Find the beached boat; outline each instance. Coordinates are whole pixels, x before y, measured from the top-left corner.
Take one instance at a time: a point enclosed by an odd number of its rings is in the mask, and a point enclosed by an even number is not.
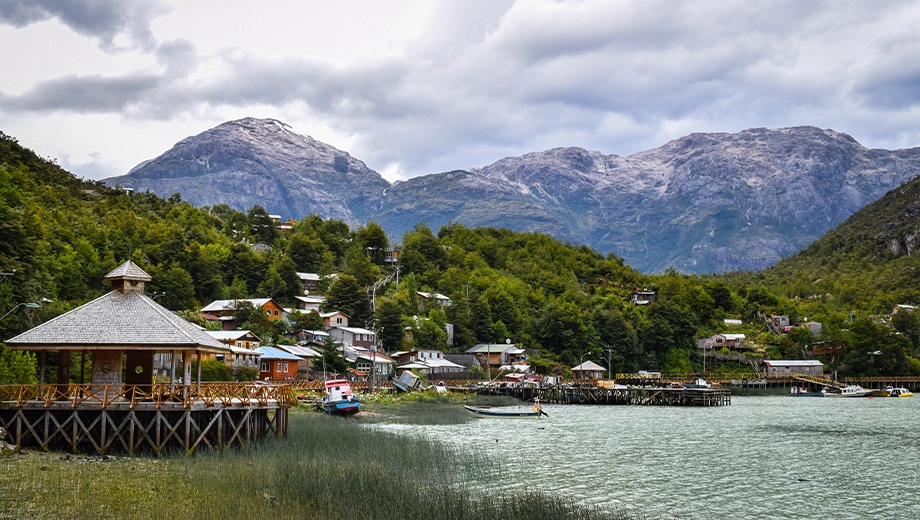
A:
[[[809,391],[808,387],[792,387],[790,391],[789,395],[793,397],[824,397],[825,393],[820,391],[814,392]]]
[[[841,389],[831,389],[826,387],[822,391],[825,395],[825,397],[868,397],[873,395],[873,390],[867,390],[859,385],[848,385]]]
[[[494,408],[481,408],[464,405],[464,408],[473,415],[480,418],[510,418],[533,419],[538,419],[542,416],[548,416],[542,409],[539,403],[535,403],[530,411],[512,410],[505,410]]]
[[[683,383],[682,387],[692,389],[708,389],[712,387],[708,382],[701,378],[697,378],[694,382],[687,383]]]
[[[353,395],[348,381],[344,379],[334,379],[325,382],[325,396],[322,398],[321,405],[324,411],[328,413],[342,415],[351,415],[360,411],[360,399]]]

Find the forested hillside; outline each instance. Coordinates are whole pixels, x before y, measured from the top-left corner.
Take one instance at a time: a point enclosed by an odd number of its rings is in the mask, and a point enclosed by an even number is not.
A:
[[[196,209],[175,195],[165,200],[149,193],[128,193],[80,180],[4,135],[0,138],[0,271],[13,273],[0,283],[0,311],[6,312],[22,302],[42,302],[40,308],[20,307],[0,323],[0,339],[9,337],[108,291],[102,276],[129,257],[154,277],[146,292],[160,304],[193,318],[196,310],[216,299],[271,297],[290,307],[301,293],[297,271],[339,275],[321,286],[327,299],[326,308],[346,311],[355,326],[375,327],[387,352],[417,347],[462,351],[478,343],[512,341],[531,351],[531,361],[541,373],[558,371],[588,359],[604,365],[609,358],[614,372],[654,369],[685,372],[701,368],[694,340],[722,331],[747,333],[753,356],[801,358],[813,337],[799,333],[779,338],[769,335],[756,319],[757,312],[782,313],[801,320],[800,303],[766,287],[786,287],[765,275],[699,278],[668,271],[659,276],[642,275],[613,254],[605,256],[587,247],[564,244],[543,234],[448,225],[435,232],[420,223],[393,244],[374,221],[353,230],[343,221],[304,217],[290,233],[281,233],[260,205],[242,213],[224,205]],[[309,323],[309,316],[294,313],[291,325],[266,320],[255,312],[246,325],[267,343],[289,341],[284,334]],[[900,373],[919,372],[914,343],[897,352],[884,370]],[[393,271],[384,261],[384,252],[396,245],[401,249],[399,278],[369,294],[368,287]],[[449,296],[453,304],[445,308],[418,302],[417,291],[437,292]],[[658,301],[645,307],[628,302],[635,289],[657,290]],[[454,346],[448,346],[444,323],[454,324]],[[826,329],[832,337],[843,328],[825,311],[831,322]],[[742,318],[745,324],[731,328],[722,322],[724,317]],[[878,372],[880,365],[862,366],[859,372]],[[12,366],[12,354],[5,351],[6,366]],[[738,364],[723,369],[738,371]]]

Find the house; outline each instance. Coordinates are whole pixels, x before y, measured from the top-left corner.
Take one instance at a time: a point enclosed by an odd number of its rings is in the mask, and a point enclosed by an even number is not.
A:
[[[576,366],[571,369],[575,378],[578,379],[604,379],[605,368],[589,360],[582,363]]]
[[[248,330],[232,330],[230,331],[204,331],[208,334],[222,343],[230,347],[232,354],[227,356],[219,355],[214,356],[217,360],[234,367],[240,366],[255,367],[259,367],[259,356],[256,352],[260,345],[261,340]]]
[[[815,343],[811,345],[811,351],[812,355],[825,356],[836,356],[843,355],[846,350],[846,342],[842,340],[834,340],[830,341],[827,341]]]
[[[295,297],[297,304],[297,308],[302,312],[309,312],[314,310],[320,312],[320,307],[325,301],[325,297],[320,295],[307,295],[305,296],[299,296]]]
[[[293,219],[288,221],[278,223],[277,226],[280,231],[285,234],[290,234],[294,229],[299,222]]]
[[[737,319],[725,318],[723,321],[725,325],[733,326],[742,325],[742,321],[741,319]]]
[[[821,334],[822,326],[821,322],[807,321],[799,324],[798,327],[806,329],[810,331],[815,336],[820,336]]]
[[[319,291],[319,282],[321,278],[319,274],[314,273],[296,272],[296,274],[300,280],[303,294],[307,294],[314,293]]]
[[[770,319],[774,324],[778,328],[782,329],[790,325],[789,315],[771,315]]]
[[[397,366],[397,369],[404,368],[405,365],[414,363],[419,366],[412,367],[420,370],[429,375],[444,373],[453,373],[466,371],[466,366],[452,362],[446,358],[442,351],[425,349],[396,353],[393,358],[397,359],[402,366]]]
[[[389,379],[394,372],[395,362],[392,358],[381,353],[365,349],[346,349],[346,358],[349,362],[354,364],[356,370],[369,374],[373,373],[376,380]]]
[[[524,362],[527,358],[525,350],[520,348],[513,344],[507,343],[501,344],[479,344],[465,351],[465,353],[475,355],[479,360],[481,365],[485,365],[488,371],[492,366],[499,367],[497,366],[507,365]]]
[[[442,307],[446,307],[451,305],[451,301],[449,297],[439,293],[433,293],[418,291],[417,293],[417,297],[420,303],[430,302],[431,303],[435,303]]]
[[[656,298],[656,292],[645,289],[641,290],[641,291],[637,288],[634,292],[631,297],[630,302],[635,305],[648,305],[655,302]]]
[[[235,327],[235,316],[237,307],[240,302],[247,302],[251,304],[254,309],[258,309],[265,313],[269,320],[278,320],[283,319],[286,313],[285,309],[279,304],[271,298],[260,298],[258,299],[216,300],[212,302],[200,310],[200,312],[216,316],[223,324],[223,330],[233,330]]]
[[[394,250],[390,251],[387,251],[384,258],[384,263],[391,265],[394,265],[398,263],[398,259],[400,254],[400,250]]]
[[[298,371],[298,364],[301,360],[301,358],[276,347],[264,346],[257,350],[261,356],[259,371],[259,379],[276,381],[291,380],[295,379]]]
[[[336,342],[348,347],[370,348],[372,345],[376,345],[376,336],[374,331],[356,327],[333,327],[326,330],[329,334]]]
[[[791,374],[798,374],[822,377],[824,372],[824,366],[822,362],[817,360],[765,360],[763,364],[765,368],[764,374],[769,377],[786,375]]]
[[[697,341],[699,348],[712,349],[719,349],[726,348],[730,350],[741,350],[746,348],[745,343],[746,338],[745,334],[734,334],[720,333],[708,338],[701,339]]]
[[[320,313],[320,316],[323,320],[324,324],[327,329],[335,327],[347,327],[349,316],[339,311],[332,311],[330,312]]]
[[[893,309],[891,313],[891,314],[895,314],[899,312],[900,311],[909,311],[907,312],[913,311],[917,308],[913,305],[903,304],[896,304]]]
[[[313,330],[299,330],[293,333],[293,338],[300,344],[314,344],[318,345],[323,343],[326,338],[329,337],[329,333],[325,331]]]
[[[482,365],[480,363],[478,358],[474,354],[462,353],[444,353],[444,358],[453,363],[463,366],[465,371],[470,371],[474,369],[480,369]]]

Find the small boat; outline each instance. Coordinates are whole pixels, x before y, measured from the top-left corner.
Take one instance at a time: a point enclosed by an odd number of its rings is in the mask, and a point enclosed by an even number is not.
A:
[[[549,416],[542,409],[539,402],[535,402],[531,411],[522,411],[504,410],[492,408],[481,408],[464,405],[464,408],[473,415],[480,418],[511,418],[534,419],[538,419],[542,416]]]
[[[906,388],[900,387],[887,387],[888,395],[890,397],[912,397],[913,393]]]
[[[789,395],[793,397],[824,397],[825,393],[820,391],[816,392],[810,392],[807,387],[801,386],[803,387],[792,387],[790,391]]]
[[[690,389],[708,389],[712,387],[708,382],[701,378],[697,378],[694,382],[688,383],[683,383],[682,387]]]
[[[325,396],[322,398],[321,405],[324,411],[328,413],[342,415],[351,415],[360,411],[360,399],[353,395],[349,384],[346,379],[334,379],[325,382]]]
[[[824,388],[822,391],[826,397],[868,397],[873,395],[873,390],[867,390],[859,385],[848,385],[841,389],[832,389]]]

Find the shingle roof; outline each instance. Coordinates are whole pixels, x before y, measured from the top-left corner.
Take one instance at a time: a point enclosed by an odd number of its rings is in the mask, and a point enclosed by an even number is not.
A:
[[[18,349],[44,350],[49,349],[178,349],[201,350],[226,354],[230,350],[217,340],[141,293],[113,291],[8,340],[7,346]]]
[[[146,281],[151,281],[152,277],[142,269],[131,261],[128,260],[116,268],[105,276],[104,279],[124,279]]]

